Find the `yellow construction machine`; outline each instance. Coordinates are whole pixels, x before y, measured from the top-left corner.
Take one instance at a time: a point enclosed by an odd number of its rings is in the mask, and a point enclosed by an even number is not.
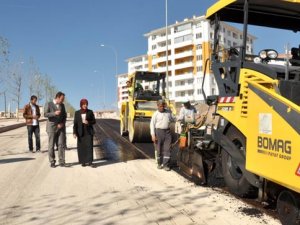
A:
[[[120,114],[120,133],[124,136],[128,134],[129,139],[132,143],[137,142],[151,142],[150,127],[150,121],[153,114],[157,109],[157,101],[163,98],[166,102],[168,107],[174,112],[173,106],[166,98],[165,90],[166,84],[166,74],[153,72],[138,71],[128,76],[129,85],[128,90],[128,101],[123,103],[121,107]]]
[[[206,60],[205,66],[204,81],[211,71],[218,85],[218,95],[205,97],[210,109],[196,125],[190,125],[187,131],[189,139],[187,147],[181,149],[178,156],[178,161],[180,168],[187,172],[197,181],[207,183],[213,174],[217,174],[223,178],[226,185],[231,192],[240,196],[247,196],[256,197],[263,202],[275,202],[281,222],[286,225],[300,224],[300,105],[300,47],[291,48],[291,58],[279,59],[277,51],[284,51],[283,47],[287,39],[286,34],[281,36],[283,44],[276,49],[261,49],[259,56],[249,55],[248,25],[261,26],[265,28],[278,28],[293,32],[300,32],[300,1],[286,0],[219,0],[207,10],[206,18],[210,20],[211,25],[214,29],[214,40],[211,58]],[[224,44],[222,21],[243,24],[242,45],[227,48],[221,45]],[[211,118],[215,118],[214,123],[207,121],[209,113]],[[272,42],[271,36],[268,42]]]

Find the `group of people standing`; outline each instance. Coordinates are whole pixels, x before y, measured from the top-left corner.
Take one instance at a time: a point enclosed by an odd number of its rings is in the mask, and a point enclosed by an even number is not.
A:
[[[172,137],[170,127],[171,122],[179,121],[183,122],[192,123],[195,121],[196,109],[187,101],[185,102],[177,118],[172,113],[167,107],[165,100],[159,100],[157,103],[157,110],[153,115],[150,122],[150,131],[152,139],[156,147],[158,153],[157,158],[158,168],[161,169],[170,170],[170,161]],[[51,168],[56,168],[55,150],[54,149],[55,143],[58,143],[58,158],[59,166],[63,167],[66,166],[65,160],[66,132],[66,124],[67,114],[64,104],[65,94],[61,92],[58,92],[53,100],[45,104],[44,115],[47,119],[48,117],[46,130],[48,135],[48,155]],[[93,141],[94,131],[93,126],[96,122],[94,114],[92,110],[88,109],[88,99],[81,99],[80,104],[80,109],[75,112],[73,126],[73,135],[77,140],[78,161],[83,167],[87,166],[96,167],[93,163]],[[36,152],[39,152],[41,147],[40,140],[40,136],[39,119],[41,115],[39,107],[36,103],[37,101],[37,97],[33,95],[30,99],[30,103],[25,106],[23,115],[26,120],[28,135],[29,152],[33,152],[33,144],[32,137],[35,133],[36,143]]]
[[[58,150],[58,164],[61,168],[66,166],[65,160],[66,134],[66,126],[67,114],[64,103],[65,95],[63,92],[58,92],[53,100],[49,102],[47,102],[44,108],[44,115],[47,119],[46,131],[48,135],[48,155],[51,168],[56,168],[55,148],[55,144],[57,144]],[[93,141],[94,131],[93,126],[96,122],[94,114],[92,110],[88,109],[88,99],[81,99],[80,104],[80,109],[75,112],[73,127],[73,135],[77,140],[77,150],[79,163],[83,166],[87,166],[96,167],[93,163]],[[39,107],[37,104],[37,96],[32,95],[29,103],[24,106],[23,117],[25,118],[28,132],[28,141],[29,151],[33,153],[33,134],[35,135],[36,143],[36,152],[40,152],[41,147],[40,138],[40,132],[39,119],[41,115]]]
[[[176,118],[169,109],[166,108],[167,104],[164,100],[157,100],[157,109],[152,116],[150,123],[150,129],[151,137],[156,149],[157,153],[157,165],[158,169],[164,169],[169,172],[170,168],[170,162],[171,150],[172,136],[170,128],[171,123],[177,121],[184,123],[194,123],[196,118],[196,110],[194,106],[192,106],[189,100],[185,100],[181,109],[178,117]]]

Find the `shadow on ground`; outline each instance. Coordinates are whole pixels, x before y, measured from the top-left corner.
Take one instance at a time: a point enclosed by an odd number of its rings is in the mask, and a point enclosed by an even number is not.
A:
[[[0,159],[0,164],[4,164],[11,163],[20,162],[24,161],[35,160],[35,158],[29,158],[22,157],[18,158],[14,158],[4,159]]]

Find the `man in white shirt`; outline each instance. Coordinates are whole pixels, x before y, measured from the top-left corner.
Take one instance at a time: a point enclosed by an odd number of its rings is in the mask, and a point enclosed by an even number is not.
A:
[[[181,109],[177,120],[186,124],[187,123],[191,123],[191,124],[195,123],[196,115],[197,112],[194,106],[192,106],[189,100],[185,100],[183,103],[183,107]]]
[[[163,100],[159,100],[157,103],[158,110],[153,114],[150,123],[150,129],[152,140],[156,146],[158,155],[157,157],[158,163],[158,168],[160,169],[164,168],[167,171],[171,170],[170,169],[169,165],[170,159],[170,150],[172,138],[170,129],[170,125],[175,119],[172,114],[171,111],[166,109],[166,104]]]
[[[39,121],[38,121],[40,117],[41,116],[39,106],[35,103],[37,103],[37,96],[33,95],[32,95],[30,99],[30,103],[26,105],[25,106],[23,112],[23,116],[26,120],[26,122],[28,133],[28,139],[29,151],[32,152],[33,152],[33,134],[35,135],[36,145],[36,152],[39,152],[40,150],[41,145],[40,142],[40,132]]]

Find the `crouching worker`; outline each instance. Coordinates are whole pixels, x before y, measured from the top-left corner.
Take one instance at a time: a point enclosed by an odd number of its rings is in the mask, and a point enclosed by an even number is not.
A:
[[[153,116],[152,116],[150,124],[150,129],[152,140],[153,141],[156,148],[158,154],[157,157],[158,169],[162,169],[163,168],[167,171],[171,170],[170,169],[170,164],[169,166],[171,153],[170,151],[171,147],[172,135],[171,137],[170,125],[175,119],[172,114],[170,110],[166,109],[166,105],[165,101],[161,100],[157,101],[157,106],[158,110],[154,112]]]

